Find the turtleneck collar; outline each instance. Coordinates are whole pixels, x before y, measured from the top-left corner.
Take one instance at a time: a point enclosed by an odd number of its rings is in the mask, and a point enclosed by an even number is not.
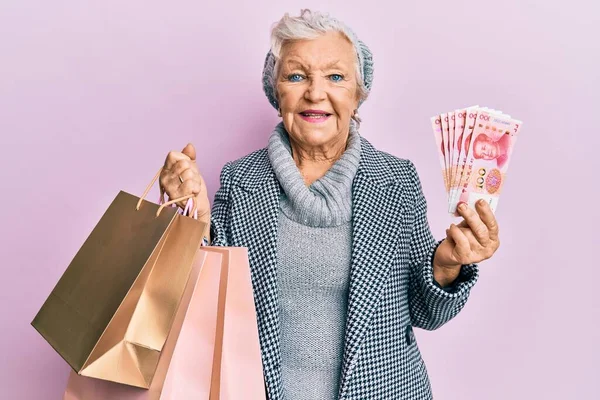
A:
[[[346,150],[327,172],[324,176],[317,180],[307,187],[293,158],[289,135],[282,123],[278,124],[269,139],[268,152],[270,162],[284,193],[280,203],[281,210],[290,219],[301,224],[314,227],[324,227],[337,226],[349,222],[352,216],[352,184],[359,165],[361,148],[360,137],[353,121],[350,126],[350,130]]]

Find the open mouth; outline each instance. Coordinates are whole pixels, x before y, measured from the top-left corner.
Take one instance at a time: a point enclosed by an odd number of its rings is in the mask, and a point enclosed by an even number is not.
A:
[[[320,111],[307,110],[309,111],[300,112],[300,116],[305,120],[313,122],[319,122],[325,120],[331,116],[333,114]]]

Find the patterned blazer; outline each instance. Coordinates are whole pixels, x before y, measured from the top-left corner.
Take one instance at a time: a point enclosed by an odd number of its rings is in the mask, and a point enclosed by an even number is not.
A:
[[[443,289],[433,281],[432,258],[439,241],[434,240],[427,221],[425,200],[418,175],[412,162],[377,150],[365,139],[361,137],[361,159],[353,184],[353,234],[351,270],[344,351],[339,398],[346,400],[395,399],[432,399],[432,394],[427,371],[416,343],[412,327],[435,330],[454,317],[465,305],[471,288],[477,280],[477,265],[465,265],[451,290]],[[211,229],[213,245],[247,247],[252,276],[266,389],[270,400],[285,399],[281,380],[280,325],[278,310],[277,266],[277,235],[279,204],[281,189],[271,166],[266,148],[224,165],[221,175],[221,186],[214,198]]]

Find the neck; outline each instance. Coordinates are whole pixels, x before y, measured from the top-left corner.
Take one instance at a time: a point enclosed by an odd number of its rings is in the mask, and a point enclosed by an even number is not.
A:
[[[294,141],[290,135],[290,144],[292,151],[292,156],[301,174],[306,185],[309,186],[318,179],[322,178],[338,159],[342,156],[346,149],[348,138],[348,133],[338,139],[334,143],[322,148],[306,147]]]

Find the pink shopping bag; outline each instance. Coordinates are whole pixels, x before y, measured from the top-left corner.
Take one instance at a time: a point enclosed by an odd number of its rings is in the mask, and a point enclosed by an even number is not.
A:
[[[171,330],[163,347],[156,372],[149,388],[145,389],[82,376],[71,370],[63,400],[187,400],[191,399],[206,400],[262,400],[266,399],[254,300],[246,248],[201,247],[197,255]]]

